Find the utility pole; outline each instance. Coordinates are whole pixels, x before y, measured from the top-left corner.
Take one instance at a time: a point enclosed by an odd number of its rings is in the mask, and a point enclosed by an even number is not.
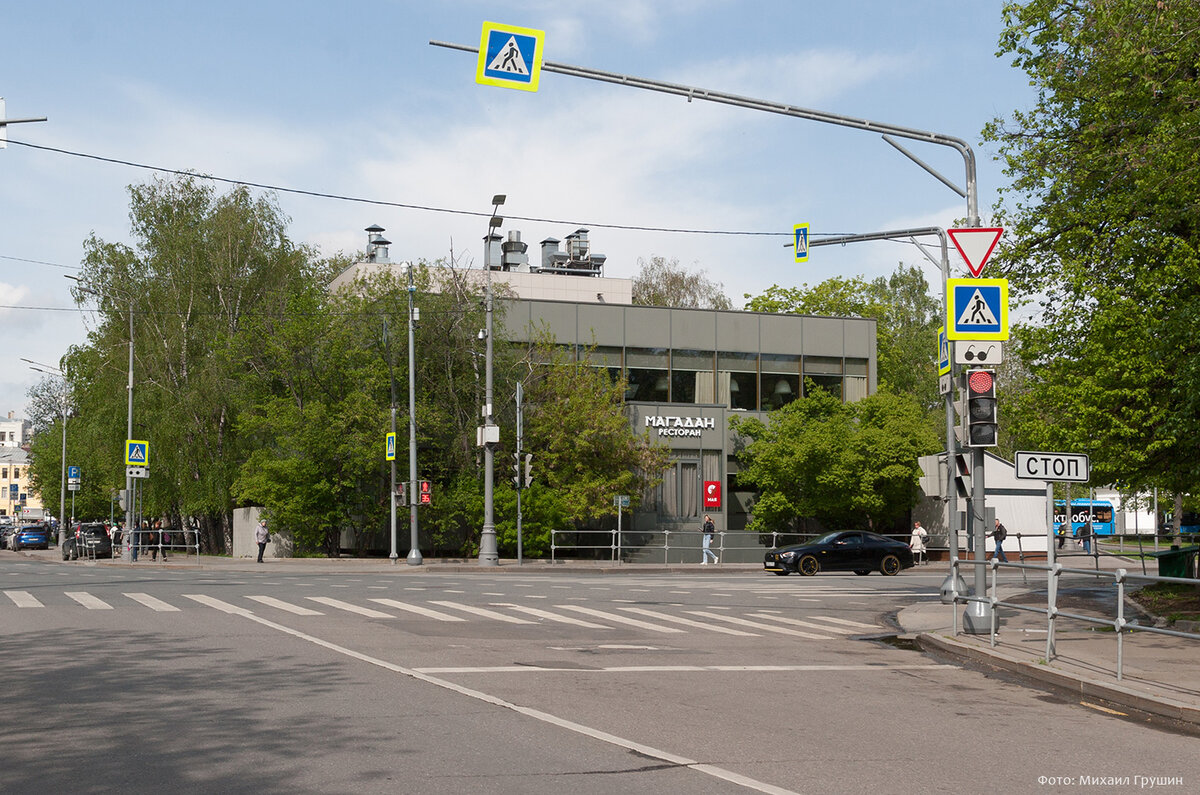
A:
[[[517,494],[517,515],[516,519],[517,539],[517,559],[518,565],[523,565],[522,510],[522,492],[527,485],[526,476],[522,469],[522,463],[521,459],[523,439],[523,411],[522,407],[523,389],[522,383],[518,381],[516,385],[516,438],[515,471]]]
[[[499,557],[494,525],[494,497],[493,490],[494,468],[494,446],[498,439],[498,428],[494,425],[493,410],[493,299],[490,256],[490,245],[495,229],[502,225],[503,219],[495,215],[497,208],[505,203],[506,195],[498,194],[493,197],[493,208],[489,220],[488,233],[484,240],[484,264],[487,271],[485,302],[486,328],[485,402],[482,412],[484,424],[480,432],[479,442],[484,446],[485,455],[484,472],[484,521],[481,533],[478,561],[480,566],[497,566]]]
[[[415,359],[414,336],[415,323],[419,318],[419,310],[414,307],[414,265],[410,262],[407,267],[408,277],[408,403],[409,457],[409,486],[406,490],[406,496],[409,502],[410,520],[410,549],[406,558],[408,566],[421,566],[424,560],[419,549],[418,530],[417,463],[417,450],[415,412]]]
[[[383,321],[383,334],[385,353],[389,369],[390,403],[390,434],[387,446],[387,452],[390,468],[389,503],[390,509],[389,519],[390,537],[390,550],[389,559],[394,566],[398,561],[397,542],[396,485],[395,441],[396,437],[396,386],[394,376],[394,368],[390,350],[390,336],[386,316]]]

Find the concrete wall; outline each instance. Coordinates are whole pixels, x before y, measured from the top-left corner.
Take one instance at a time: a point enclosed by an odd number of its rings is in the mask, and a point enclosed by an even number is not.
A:
[[[254,533],[264,508],[256,507],[235,509],[233,513],[233,542],[232,557],[237,558],[257,558],[258,549]],[[293,556],[293,544],[291,538],[272,530],[263,558],[285,558]]]

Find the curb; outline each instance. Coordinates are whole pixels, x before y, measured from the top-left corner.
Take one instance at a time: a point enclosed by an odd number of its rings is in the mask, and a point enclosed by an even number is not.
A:
[[[1034,680],[1073,695],[1100,699],[1143,712],[1200,727],[1200,708],[1172,699],[1147,695],[1116,683],[1111,684],[1085,680],[1052,667],[1017,659],[997,650],[983,649],[932,633],[918,633],[915,640],[925,652],[940,652],[964,659],[987,664]]]

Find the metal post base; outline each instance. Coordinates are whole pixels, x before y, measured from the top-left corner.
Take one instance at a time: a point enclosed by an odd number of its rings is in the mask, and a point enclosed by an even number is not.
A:
[[[407,558],[407,564],[411,566],[417,566],[422,565],[423,561],[422,555],[418,549],[414,548],[409,551]]]
[[[990,634],[992,630],[992,610],[991,605],[983,602],[970,602],[963,615],[963,633],[977,635]]]
[[[956,594],[960,597],[969,594],[965,581],[961,575],[948,574],[940,588],[940,597],[943,604],[951,604],[954,600],[952,595]]]

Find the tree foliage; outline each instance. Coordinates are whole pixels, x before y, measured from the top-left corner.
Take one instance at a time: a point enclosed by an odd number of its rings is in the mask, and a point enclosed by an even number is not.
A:
[[[1039,95],[1035,106],[988,125],[984,137],[997,143],[1012,182],[997,208],[999,220],[1009,228],[1006,247],[995,260],[1014,286],[1037,305],[1039,320],[1019,331],[1029,376],[1027,388],[1005,419],[1029,446],[1089,453],[1095,481],[1133,488],[1161,487],[1179,493],[1200,488],[1200,338],[1195,334],[1200,306],[1200,4],[1170,0],[1094,0],[1086,3],[1035,0],[1007,6],[999,53],[1027,72]]]
[[[633,281],[633,304],[682,308],[703,308],[725,310],[732,309],[732,302],[724,292],[722,283],[711,281],[703,270],[690,272],[683,268],[677,259],[667,260],[659,255],[647,261],[639,257],[639,271]]]
[[[738,477],[739,483],[757,487],[761,494],[754,508],[754,517],[748,529],[760,532],[795,530],[804,518],[813,518],[832,527],[878,527],[902,516],[917,503],[919,470],[917,458],[937,451],[937,438],[913,397],[879,392],[852,403],[844,403],[820,389],[771,413],[766,423],[756,418],[732,418],[731,428],[751,440],[740,456],[742,467]]]
[[[889,277],[880,277],[868,282],[860,276],[831,278],[814,286],[787,287],[773,286],[757,296],[746,295],[748,311],[870,318],[877,321],[878,391],[914,395],[921,405],[931,410],[940,405],[936,371],[937,333],[941,325],[939,301],[929,296],[929,285],[918,267],[900,265]]]

